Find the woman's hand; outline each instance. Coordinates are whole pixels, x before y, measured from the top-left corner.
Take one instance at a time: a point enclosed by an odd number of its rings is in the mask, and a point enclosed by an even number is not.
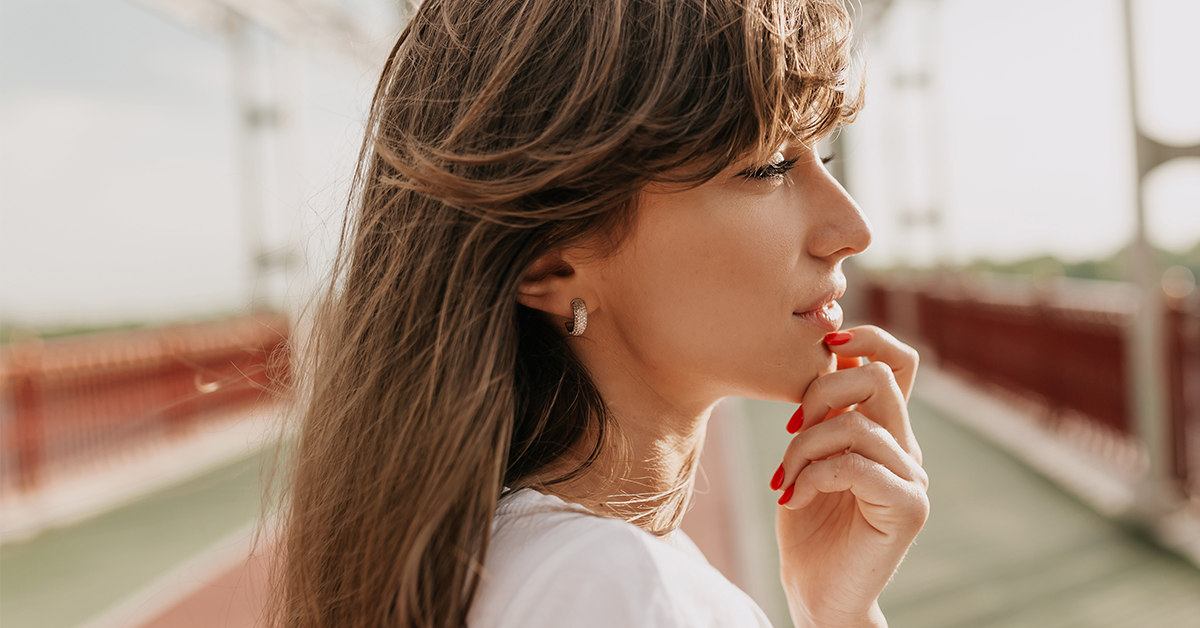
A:
[[[786,451],[781,470],[772,481],[772,489],[783,490],[776,521],[783,583],[796,626],[886,626],[876,600],[927,519],[929,508],[927,496],[928,478],[921,466],[921,452],[912,431],[906,406],[919,360],[916,352],[877,327],[864,326],[826,336],[826,343],[838,359],[839,370],[815,380],[804,394],[798,419],[789,424],[789,430],[798,432]],[[871,361],[858,367],[861,356]]]

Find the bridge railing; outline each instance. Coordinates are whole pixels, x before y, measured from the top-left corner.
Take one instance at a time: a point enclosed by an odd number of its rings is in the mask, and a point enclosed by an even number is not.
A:
[[[1059,280],[1047,282],[948,275],[915,278],[898,276],[876,277],[865,291],[865,305],[872,322],[897,329],[922,343],[939,365],[967,376],[1023,405],[1052,429],[1111,464],[1116,470],[1136,475],[1144,464],[1131,411],[1130,330],[1137,311],[1137,295],[1131,285],[1114,282]],[[1182,488],[1192,497],[1200,500],[1200,299],[1173,299],[1163,296],[1167,304],[1163,336],[1168,374],[1171,465]]]
[[[1183,480],[1191,498],[1200,499],[1200,307],[1194,298],[1190,303],[1180,299],[1168,299],[1166,329],[1167,345],[1171,448],[1176,476]]]
[[[247,407],[286,388],[289,369],[287,343],[289,328],[286,318],[273,314],[258,314],[226,320],[153,329],[91,334],[50,340],[29,340],[0,346],[0,487],[25,491],[38,487],[47,469],[77,466],[124,454],[157,441],[186,434],[195,425],[226,416],[230,410]]]

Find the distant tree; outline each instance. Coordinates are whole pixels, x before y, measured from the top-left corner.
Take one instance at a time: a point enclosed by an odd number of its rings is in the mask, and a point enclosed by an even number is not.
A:
[[[1067,277],[1113,281],[1130,281],[1129,246],[1119,249],[1103,259],[1065,262],[1052,255],[1042,255],[1004,263],[983,259],[975,260],[966,265],[965,269],[973,271],[1029,275],[1061,274]],[[1177,265],[1189,268],[1195,276],[1200,277],[1200,240],[1189,249],[1182,251],[1173,251],[1156,248],[1161,271]]]

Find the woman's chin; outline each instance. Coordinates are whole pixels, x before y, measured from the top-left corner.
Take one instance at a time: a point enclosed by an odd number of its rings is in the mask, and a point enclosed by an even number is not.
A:
[[[837,369],[837,357],[826,349],[824,350],[828,357],[824,361],[817,377],[827,375],[836,371]]]
[[[788,401],[800,404],[803,396],[814,381],[837,370],[837,364],[836,357],[823,348],[822,349],[827,355],[814,361],[815,369],[806,377],[802,380],[797,382],[796,388],[798,392],[793,393],[794,397]]]
[[[778,382],[773,381],[765,388],[762,381],[757,382],[758,386],[735,396],[739,396],[768,401],[776,401],[797,404],[801,403],[803,396],[814,381],[820,377],[832,373],[837,370],[836,358],[822,346],[823,356],[815,356],[811,359],[805,361],[803,369],[794,369]]]

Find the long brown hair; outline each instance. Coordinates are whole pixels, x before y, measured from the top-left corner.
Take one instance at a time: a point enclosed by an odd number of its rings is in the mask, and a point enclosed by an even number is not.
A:
[[[630,227],[636,193],[649,181],[703,182],[747,154],[770,156],[785,138],[808,143],[853,117],[861,99],[846,95],[850,19],[838,0],[425,0],[387,58],[374,98],[339,253],[328,292],[318,310],[302,376],[304,411],[294,450],[273,621],[294,627],[463,626],[480,575],[501,487],[521,487],[583,442],[592,454],[556,481],[582,473],[611,438],[604,402],[558,325],[516,302],[518,283],[533,262],[549,250],[603,234],[615,248]],[[666,507],[680,515],[686,499],[663,502]]]

